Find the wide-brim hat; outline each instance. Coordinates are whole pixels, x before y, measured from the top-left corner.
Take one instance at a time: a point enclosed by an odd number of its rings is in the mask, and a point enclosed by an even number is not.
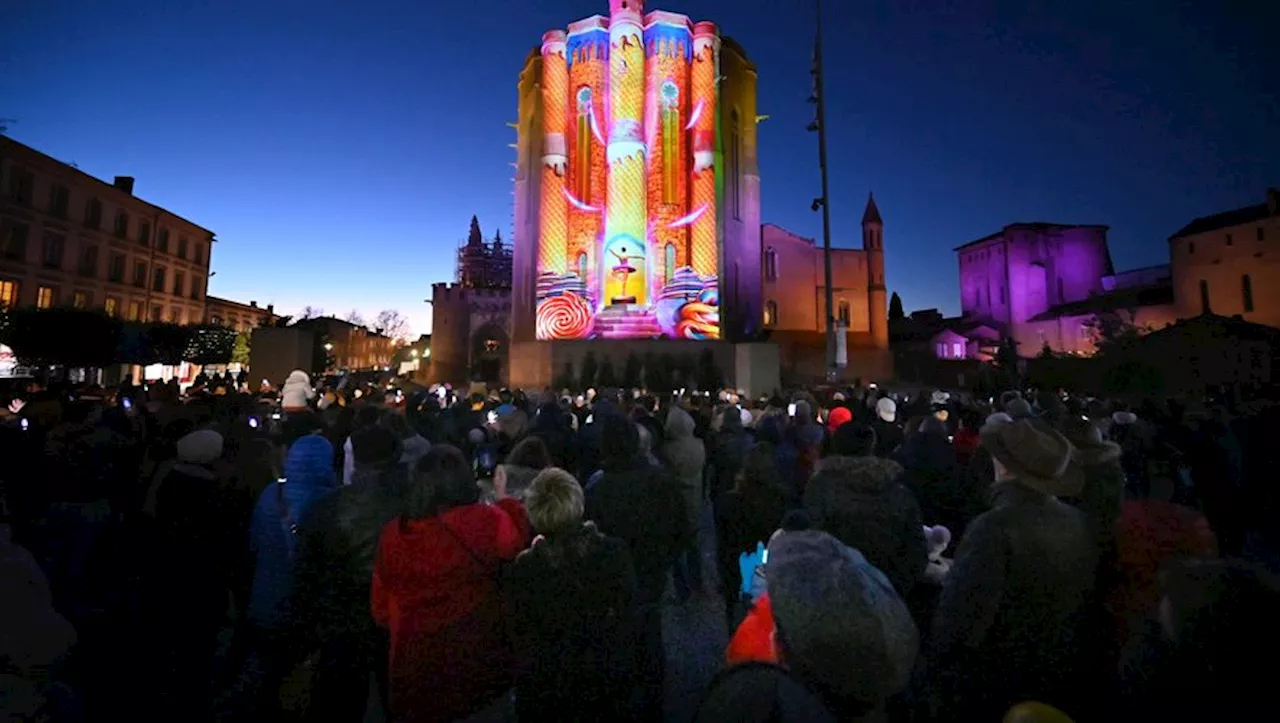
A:
[[[1053,496],[1074,496],[1079,494],[1083,486],[1083,479],[1071,465],[1074,449],[1066,437],[1039,419],[1019,419],[1012,422],[998,422],[985,426],[981,432],[981,443],[1001,465],[1022,484]]]

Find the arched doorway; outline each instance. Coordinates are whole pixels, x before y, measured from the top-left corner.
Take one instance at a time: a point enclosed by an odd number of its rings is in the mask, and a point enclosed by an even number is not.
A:
[[[491,322],[483,325],[475,332],[472,339],[471,368],[471,381],[500,382],[502,377],[503,365],[508,352],[508,336],[504,329],[498,324]]]

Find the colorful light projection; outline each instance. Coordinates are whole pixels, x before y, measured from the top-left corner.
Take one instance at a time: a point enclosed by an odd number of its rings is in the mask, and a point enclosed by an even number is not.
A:
[[[536,339],[545,340],[600,338],[630,339],[649,338],[712,339],[720,338],[716,151],[719,35],[713,22],[691,23],[686,16],[658,11],[644,14],[642,0],[611,0],[610,18],[595,16],[544,34],[541,50],[542,144],[537,251]]]

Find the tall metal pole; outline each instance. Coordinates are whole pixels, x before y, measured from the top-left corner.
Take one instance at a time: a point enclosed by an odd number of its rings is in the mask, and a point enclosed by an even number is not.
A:
[[[836,375],[836,343],[833,302],[830,216],[829,209],[825,111],[825,94],[823,68],[821,0],[815,0],[816,22],[813,71],[816,100],[816,119],[821,177],[821,198],[814,202],[821,205],[823,226],[823,259],[826,330],[826,365],[828,381],[833,381]]]

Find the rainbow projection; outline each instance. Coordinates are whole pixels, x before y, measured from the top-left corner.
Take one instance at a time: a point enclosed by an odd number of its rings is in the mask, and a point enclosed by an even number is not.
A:
[[[541,52],[542,147],[538,209],[536,339],[545,340],[602,338],[625,339],[676,338],[704,340],[720,338],[716,153],[719,37],[714,23],[692,23],[683,15],[656,11],[645,14],[639,0],[612,0],[610,17],[595,16],[544,34]]]

